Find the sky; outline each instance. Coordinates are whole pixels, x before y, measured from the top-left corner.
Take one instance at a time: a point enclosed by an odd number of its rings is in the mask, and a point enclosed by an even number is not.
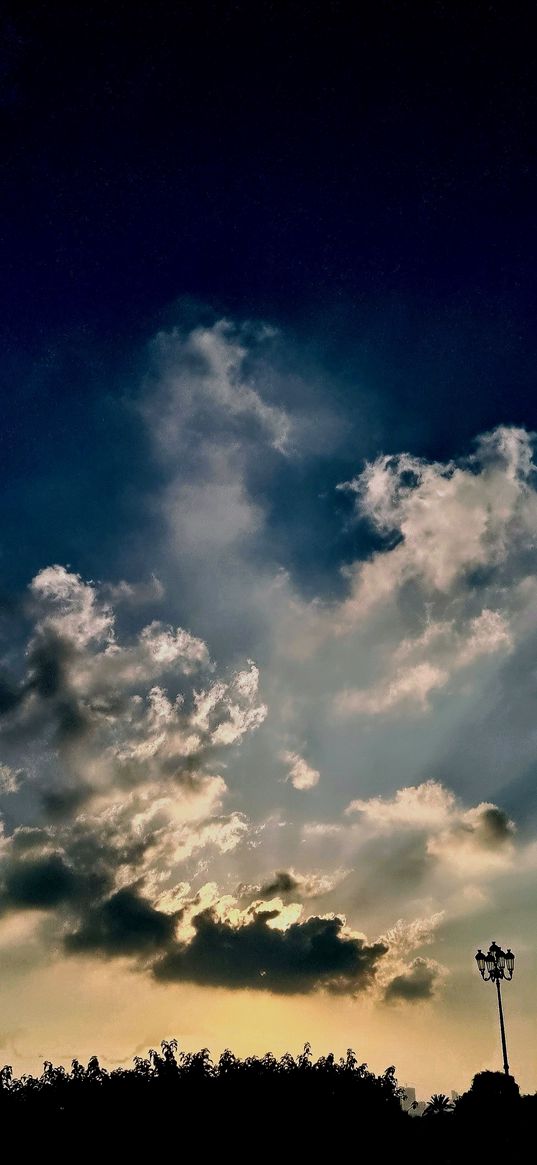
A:
[[[250,1053],[353,1050],[377,1072],[391,1063],[420,1096],[467,1087],[476,1071],[502,1067],[493,990],[477,974],[474,951],[495,941],[516,951],[515,977],[503,992],[511,1067],[523,1090],[534,1091],[537,829],[535,712],[537,620],[535,81],[526,5],[380,3],[352,11],[338,3],[152,5],[8,6],[2,20],[2,378],[0,580],[0,1055],[20,1072],[97,1053],[109,1069],[174,1036],[182,1048]]]

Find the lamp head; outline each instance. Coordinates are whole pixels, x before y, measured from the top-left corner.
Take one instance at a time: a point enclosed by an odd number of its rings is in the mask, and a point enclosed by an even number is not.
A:
[[[486,962],[485,956],[480,948],[475,957],[480,974],[483,976],[484,974]]]
[[[496,969],[496,961],[495,944],[492,944],[485,958],[487,971],[490,973]]]

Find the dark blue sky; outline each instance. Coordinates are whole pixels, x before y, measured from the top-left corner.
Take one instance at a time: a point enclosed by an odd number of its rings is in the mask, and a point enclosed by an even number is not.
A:
[[[503,421],[537,426],[534,384],[536,357],[536,84],[527,5],[382,3],[372,5],[160,3],[134,10],[132,5],[8,4],[3,20],[2,109],[3,426],[2,453],[5,580],[25,577],[46,557],[74,557],[89,571],[114,543],[152,472],[139,427],[122,402],[134,393],[145,368],[144,345],[159,327],[201,316],[203,304],[236,318],[265,318],[283,328],[299,365],[330,385],[347,433],[329,467],[302,468],[301,497],[329,490],[367,453],[406,447],[423,456],[444,458],[465,452],[474,435]],[[287,552],[305,578],[348,553],[319,507],[316,518],[319,537],[310,552],[288,539]],[[295,483],[279,480],[271,508],[277,535],[280,493]],[[367,440],[363,433],[364,397],[369,401]],[[298,508],[297,526],[309,520]]]

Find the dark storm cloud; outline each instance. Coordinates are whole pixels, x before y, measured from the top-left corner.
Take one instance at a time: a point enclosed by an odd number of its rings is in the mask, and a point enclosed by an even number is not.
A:
[[[3,873],[3,883],[0,892],[0,909],[30,909],[51,910],[66,904],[75,904],[104,890],[104,879],[95,874],[88,877],[80,875],[71,868],[60,854],[50,854],[33,858],[24,856],[20,861],[16,859],[5,865]]]
[[[12,852],[16,855],[24,854],[31,850],[41,848],[48,842],[48,836],[46,831],[39,827],[25,826],[16,829],[11,839],[11,846]]]
[[[490,806],[482,812],[478,825],[475,832],[482,845],[487,848],[494,848],[512,839],[514,832],[513,826],[505,812],[496,806]]]
[[[275,871],[273,879],[262,885],[259,892],[261,896],[268,897],[275,895],[285,895],[300,890],[300,882],[288,872],[283,870]]]
[[[177,914],[169,915],[155,909],[132,888],[123,888],[88,912],[78,929],[65,938],[65,949],[71,953],[93,952],[106,956],[139,955],[148,954],[165,947],[172,941]]]
[[[417,957],[410,966],[409,970],[393,978],[385,990],[384,996],[385,1002],[418,1002],[432,998],[438,977],[438,969],[426,960]]]
[[[272,928],[267,924],[279,913],[274,911],[258,914],[249,924],[235,928],[218,918],[212,910],[206,910],[194,918],[195,935],[188,944],[177,944],[153,968],[156,978],[165,981],[191,981],[206,985],[266,990],[284,994],[307,993],[323,988],[352,993],[368,986],[374,977],[378,962],[388,950],[383,943],[368,945],[360,939],[344,936],[342,919],[313,917],[303,922],[295,922],[284,931]]]
[[[18,827],[10,838],[11,856],[6,859],[4,869],[10,868],[11,864],[29,852],[45,848],[55,844],[63,849],[62,858],[72,868],[85,877],[97,868],[101,875],[105,870],[115,874],[119,866],[138,862],[145,852],[146,846],[138,840],[132,843],[128,837],[121,842],[112,828],[89,829],[85,823],[74,822],[69,824],[67,834],[58,827]]]
[[[77,880],[72,870],[68,867],[60,856],[53,855],[45,857],[16,863],[6,871],[4,878],[4,887],[3,896],[5,903],[17,908],[38,908],[47,909],[55,907],[74,896]]]
[[[70,684],[70,669],[77,655],[76,649],[69,640],[48,629],[46,633],[41,632],[29,647],[29,671],[28,690],[35,693],[54,715],[56,737],[59,744],[69,744],[84,736],[91,729],[93,719],[90,708],[75,695]]]
[[[515,833],[515,827],[505,811],[494,805],[483,807],[472,822],[463,821],[453,828],[453,837],[455,841],[466,838],[471,838],[472,842],[481,849],[497,850],[506,845],[513,840]]]
[[[89,827],[76,821],[68,825],[68,834],[65,843],[70,859],[76,868],[87,874],[96,869],[109,876],[111,881],[121,867],[136,867],[141,864],[153,840],[152,836],[140,838],[127,831],[123,834],[112,825]]]
[[[45,699],[61,695],[64,689],[69,665],[76,654],[72,643],[49,630],[46,634],[42,632],[31,645],[28,653],[29,669],[29,688],[34,690]]]
[[[41,630],[30,643],[27,654],[27,674],[23,683],[17,686],[12,678],[4,675],[0,677],[0,716],[8,717],[11,712],[18,713],[8,721],[4,734],[6,741],[27,744],[38,732],[52,730],[56,744],[61,747],[74,744],[91,730],[95,717],[95,712],[91,704],[80,699],[71,687],[71,672],[79,654],[71,641],[50,629]]]
[[[93,791],[90,785],[79,785],[70,787],[66,786],[48,790],[44,790],[41,794],[41,801],[43,809],[48,819],[52,821],[61,821],[72,818],[92,796]]]

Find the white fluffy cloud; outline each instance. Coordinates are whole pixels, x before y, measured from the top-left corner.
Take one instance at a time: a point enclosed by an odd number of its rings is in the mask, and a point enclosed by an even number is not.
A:
[[[431,695],[448,687],[455,673],[496,657],[501,661],[525,636],[533,600],[530,584],[533,576],[532,558],[537,540],[537,495],[535,491],[531,436],[522,429],[501,427],[478,439],[475,455],[462,462],[430,463],[406,454],[378,457],[355,478],[339,487],[355,494],[357,515],[370,521],[380,535],[389,535],[390,541],[364,562],[358,562],[346,570],[350,594],[324,620],[325,634],[353,636],[358,640],[372,624],[378,628],[378,670],[382,675],[366,686],[349,685],[337,692],[333,706],[338,715],[371,715],[429,709]],[[382,624],[395,626],[397,609],[404,600],[408,612],[407,627],[399,615],[400,636],[388,648]]]
[[[393,796],[375,797],[368,799],[354,799],[345,810],[346,815],[360,814],[367,823],[380,830],[390,830],[400,827],[434,829],[443,828],[456,812],[456,800],[454,794],[436,781],[430,780],[420,785],[397,790]]]
[[[425,835],[425,852],[458,874],[475,876],[492,871],[506,869],[512,864],[515,856],[514,840],[515,825],[499,807],[486,801],[466,809],[452,793],[437,781],[430,780],[420,785],[400,789],[392,796],[353,800],[345,811],[348,816],[356,815],[368,827],[378,833],[398,833],[402,830],[422,831]]]
[[[406,581],[417,578],[430,593],[448,593],[461,577],[478,568],[500,565],[514,548],[533,544],[537,531],[537,497],[532,487],[532,445],[528,433],[523,429],[501,427],[478,439],[476,454],[464,464],[427,462],[407,454],[380,457],[368,464],[361,474],[339,487],[356,493],[358,511],[371,520],[380,533],[397,533],[401,540],[391,551],[374,555],[371,561],[354,569],[352,580],[352,594],[343,611],[344,618],[359,619],[378,602],[384,600]]]
[[[320,772],[312,767],[301,755],[295,752],[285,751],[280,754],[281,761],[288,767],[288,779],[295,789],[303,791],[309,790],[315,787],[318,783],[320,779]]]
[[[77,646],[82,647],[93,641],[113,641],[114,613],[106,602],[99,603],[96,590],[91,584],[86,584],[78,574],[68,571],[64,566],[54,565],[41,570],[30,583],[30,591],[37,601],[37,631],[52,629],[70,640]]]

